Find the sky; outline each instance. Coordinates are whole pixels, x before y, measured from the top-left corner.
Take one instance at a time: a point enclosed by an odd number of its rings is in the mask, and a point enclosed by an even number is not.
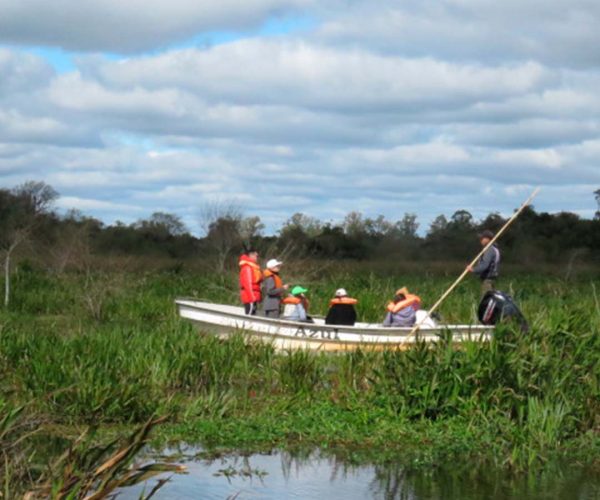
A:
[[[297,211],[328,221],[340,221],[350,210],[398,221],[406,212],[417,213],[423,230],[436,215],[467,209],[478,219],[493,211],[508,216],[538,185],[537,211],[571,211],[590,218],[597,208],[592,192],[600,188],[600,8],[598,0],[339,0],[82,0],[0,0],[0,187],[12,187],[27,180],[43,180],[59,191],[58,210],[76,208],[109,224],[117,220],[130,223],[158,211],[177,213],[193,232],[199,232],[202,208],[211,203],[237,203],[247,215],[259,215],[271,233]]]

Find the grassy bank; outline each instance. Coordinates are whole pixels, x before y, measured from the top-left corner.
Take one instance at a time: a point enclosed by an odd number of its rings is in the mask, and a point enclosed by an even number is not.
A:
[[[526,336],[501,328],[490,345],[468,344],[458,351],[442,341],[432,349],[422,346],[407,352],[357,353],[336,356],[298,352],[279,356],[268,345],[248,345],[239,337],[226,342],[198,335],[191,326],[177,318],[171,301],[177,295],[192,295],[225,302],[236,302],[235,277],[205,274],[185,275],[179,273],[141,274],[51,275],[26,269],[16,277],[13,307],[0,316],[0,388],[3,414],[27,402],[21,415],[35,415],[48,431],[59,428],[64,432],[92,424],[108,429],[143,423],[153,415],[169,416],[156,438],[157,442],[187,440],[214,447],[267,448],[273,446],[318,446],[338,450],[356,458],[385,460],[391,457],[419,465],[475,458],[521,469],[535,467],[559,455],[590,462],[600,452],[599,422],[600,392],[600,308],[593,281],[564,282],[557,278],[524,275],[505,281],[502,287],[514,293],[533,328]],[[348,269],[326,269],[301,282],[309,286],[315,312],[323,312],[331,291],[342,285],[360,299],[359,311],[364,320],[381,320],[382,306],[397,286],[406,285],[421,295],[426,305],[433,302],[452,278],[363,273],[359,277]],[[478,295],[477,284],[472,280],[461,287],[440,310],[449,321],[468,321],[473,317]]]

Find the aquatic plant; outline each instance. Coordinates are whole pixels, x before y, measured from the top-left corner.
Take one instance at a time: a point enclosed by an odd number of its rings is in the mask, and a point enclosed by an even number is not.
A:
[[[590,281],[564,281],[546,276],[517,276],[501,285],[515,296],[532,326],[528,335],[501,326],[490,343],[466,343],[457,350],[444,337],[434,346],[417,345],[414,350],[377,353],[362,351],[335,356],[305,352],[275,353],[270,344],[248,343],[242,334],[226,341],[199,333],[177,317],[172,301],[175,296],[199,296],[219,302],[236,302],[235,278],[206,274],[161,273],[120,276],[121,288],[107,300],[101,318],[89,313],[78,300],[86,277],[78,274],[48,275],[37,270],[19,274],[15,279],[28,281],[15,288],[12,311],[0,314],[0,397],[13,402],[19,413],[65,426],[123,424],[142,425],[155,414],[170,415],[159,436],[202,441],[213,446],[289,446],[299,442],[331,447],[368,447],[382,456],[400,451],[424,464],[465,455],[477,455],[511,467],[531,468],[563,453],[594,455],[598,448],[597,421],[600,410],[600,311]],[[400,284],[419,293],[427,306],[453,278],[365,272],[360,275],[343,269],[331,269],[309,283],[313,313],[324,312],[331,293],[341,284],[359,298],[359,313],[365,320],[381,321],[384,304]],[[451,322],[472,320],[478,295],[477,282],[466,282],[443,306],[440,313]]]

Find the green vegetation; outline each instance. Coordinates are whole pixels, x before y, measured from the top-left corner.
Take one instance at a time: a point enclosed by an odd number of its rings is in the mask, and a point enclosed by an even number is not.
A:
[[[140,426],[127,438],[119,438],[101,445],[96,444],[93,430],[82,433],[75,441],[57,444],[65,451],[52,448],[52,439],[49,451],[44,451],[48,446],[48,435],[37,438],[44,430],[40,416],[24,412],[25,406],[14,406],[0,398],[0,447],[2,458],[0,469],[2,479],[0,498],[16,498],[20,496],[27,499],[48,498],[63,500],[78,498],[95,499],[107,498],[119,488],[132,486],[165,472],[182,473],[185,467],[170,463],[151,463],[144,465],[134,462],[140,451],[148,445],[150,430],[164,419],[150,420]],[[164,485],[165,480],[159,480],[148,495],[141,494],[140,498],[149,498]]]
[[[302,213],[294,214],[271,234],[265,234],[265,227],[258,216],[245,216],[236,204],[224,203],[198,208],[198,222],[204,233],[201,237],[191,234],[178,215],[158,212],[130,224],[119,222],[110,225],[74,210],[60,216],[51,209],[59,193],[45,183],[31,181],[11,189],[0,189],[0,254],[9,272],[12,260],[20,256],[41,262],[44,267],[59,272],[66,270],[88,270],[95,257],[133,256],[137,259],[179,259],[178,265],[189,264],[201,256],[204,264],[220,271],[232,264],[245,245],[255,246],[267,257],[290,258],[318,258],[328,262],[332,260],[375,260],[425,262],[444,260],[464,261],[479,249],[476,233],[484,229],[498,230],[507,221],[497,213],[492,213],[477,221],[471,213],[457,206],[453,214],[439,215],[425,229],[415,214],[407,213],[398,220],[389,220],[381,215],[374,218],[352,210],[339,221],[324,222]],[[590,220],[568,212],[552,214],[538,212],[528,206],[502,239],[503,263],[522,264],[539,269],[540,265],[561,266],[568,278],[574,265],[584,262],[597,266],[600,261],[600,216]],[[600,189],[594,194],[600,208]]]
[[[235,275],[187,274],[179,272],[50,274],[22,265],[16,274],[12,307],[0,315],[0,420],[34,428],[44,435],[73,436],[81,425],[99,426],[100,435],[145,422],[157,414],[169,417],[156,436],[156,442],[193,441],[212,447],[259,449],[274,447],[318,446],[347,454],[350,459],[401,460],[409,464],[426,466],[449,460],[486,460],[517,469],[533,468],[559,457],[591,462],[600,452],[598,421],[600,406],[600,307],[593,276],[570,282],[551,277],[518,276],[501,287],[513,292],[533,328],[525,335],[501,327],[490,344],[467,344],[457,351],[443,339],[432,348],[423,345],[409,351],[331,355],[296,352],[277,355],[269,345],[245,343],[241,336],[225,341],[198,334],[191,325],[177,317],[172,300],[176,296],[195,296],[236,303]],[[416,290],[430,305],[453,277],[393,276],[392,271],[339,266],[311,271],[312,280],[302,280],[310,289],[314,313],[324,312],[326,301],[337,286],[344,286],[360,299],[359,313],[366,320],[381,320],[383,304],[400,284]],[[473,317],[479,291],[474,280],[463,285],[440,310],[449,321],[467,321]],[[293,283],[308,274],[291,266],[287,269]]]

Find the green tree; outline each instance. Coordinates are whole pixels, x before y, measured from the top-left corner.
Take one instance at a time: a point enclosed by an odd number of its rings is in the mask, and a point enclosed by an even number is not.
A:
[[[279,231],[280,237],[286,237],[289,233],[293,233],[297,234],[300,231],[309,238],[314,238],[322,231],[322,223],[317,218],[301,213],[295,213],[284,223]]]
[[[403,217],[397,224],[397,229],[399,236],[403,239],[415,239],[418,237],[417,232],[419,227],[419,223],[417,221],[417,215],[413,213],[406,213]]]
[[[451,217],[449,227],[454,230],[469,231],[473,229],[474,225],[473,216],[469,211],[465,210],[457,210]]]
[[[200,224],[205,232],[204,242],[215,258],[217,269],[223,272],[227,262],[234,250],[239,249],[243,246],[242,225],[243,216],[240,208],[235,202],[229,201],[217,201],[205,204],[200,213]]]
[[[10,302],[11,284],[11,264],[14,253],[22,244],[29,240],[36,225],[44,214],[48,212],[52,204],[58,196],[57,192],[50,186],[42,182],[28,181],[9,191],[5,190],[0,190],[0,250],[4,258],[4,269],[5,285],[4,304],[7,308]]]
[[[242,238],[245,245],[249,247],[252,243],[252,241],[263,235],[265,227],[261,220],[259,216],[252,216],[241,219],[240,224],[240,234]]]
[[[178,215],[162,212],[154,212],[147,221],[144,220],[138,221],[137,225],[142,228],[150,230],[162,235],[162,234],[175,237],[188,233],[188,230]]]
[[[389,235],[394,231],[394,224],[387,220],[384,215],[380,215],[373,219],[368,219],[368,227],[370,232],[375,236],[381,237]]]
[[[342,224],[343,229],[346,235],[353,237],[359,237],[365,235],[369,233],[368,228],[368,223],[360,212],[352,211],[346,215]]]
[[[428,237],[433,237],[441,234],[447,230],[449,224],[447,218],[442,214],[438,216],[431,222],[427,233]]]
[[[294,213],[282,226],[279,231],[278,246],[280,255],[292,255],[299,256],[307,254],[310,250],[312,244],[322,230],[321,222],[317,219],[311,216],[301,213]]]
[[[51,266],[57,272],[61,273],[68,267],[73,267],[78,270],[88,272],[92,265],[92,239],[103,231],[104,225],[100,220],[86,216],[78,210],[72,208],[59,220],[54,229],[54,234],[51,242],[48,246],[47,253],[51,260]]]
[[[241,219],[228,216],[224,216],[218,218],[210,224],[208,232],[205,239],[209,243],[209,247],[215,251],[217,259],[217,267],[220,271],[224,271],[228,257],[230,256],[234,249],[241,246],[243,242],[240,229]]]

